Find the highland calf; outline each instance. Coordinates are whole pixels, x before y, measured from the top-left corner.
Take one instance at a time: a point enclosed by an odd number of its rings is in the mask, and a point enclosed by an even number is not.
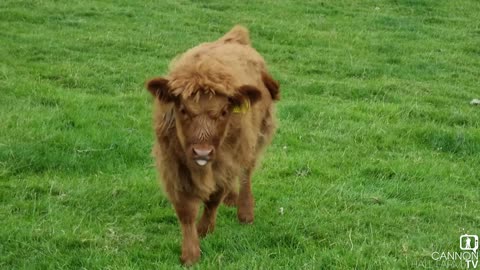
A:
[[[276,128],[275,121],[274,101],[279,100],[279,84],[270,76],[263,59],[251,46],[247,29],[237,26],[219,40],[209,43],[204,43],[187,51],[171,63],[169,75],[162,77],[154,78],[147,82],[146,87],[155,98],[154,105],[154,123],[155,137],[154,154],[157,166],[166,194],[173,205],[180,223],[183,238],[181,260],[186,266],[195,263],[200,257],[199,238],[214,230],[217,210],[222,200],[226,205],[236,206],[239,221],[243,223],[252,223],[254,219],[254,201],[251,188],[251,177],[258,158],[265,147],[270,143]],[[204,205],[204,211],[197,225],[194,224],[202,201]]]

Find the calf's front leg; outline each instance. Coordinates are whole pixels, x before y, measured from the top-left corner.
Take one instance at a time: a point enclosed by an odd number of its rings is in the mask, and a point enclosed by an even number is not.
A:
[[[253,169],[247,169],[242,175],[240,179],[240,190],[238,195],[237,204],[237,214],[238,218],[241,223],[249,224],[253,223],[254,219],[254,200],[251,187],[251,178]]]
[[[191,265],[198,261],[200,257],[200,245],[196,227],[195,222],[197,214],[199,209],[200,201],[199,199],[184,195],[180,195],[174,203],[174,207],[181,226],[183,240],[182,241],[182,253],[180,258],[182,263],[185,265]]]

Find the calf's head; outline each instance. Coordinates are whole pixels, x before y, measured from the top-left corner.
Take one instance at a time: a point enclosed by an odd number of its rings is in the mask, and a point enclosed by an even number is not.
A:
[[[147,82],[146,86],[150,93],[157,98],[163,103],[173,103],[177,135],[187,158],[190,162],[195,163],[199,166],[204,166],[208,163],[214,161],[220,148],[228,132],[230,119],[232,114],[237,109],[247,104],[252,105],[261,98],[261,92],[256,88],[248,85],[242,86],[235,90],[233,95],[228,95],[215,92],[215,90],[197,89],[189,96],[182,95],[181,89],[170,89],[168,80],[163,78],[155,78]]]

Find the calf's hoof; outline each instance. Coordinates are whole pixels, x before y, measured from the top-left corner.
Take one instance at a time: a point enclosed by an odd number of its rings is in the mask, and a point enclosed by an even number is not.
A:
[[[245,224],[252,224],[254,220],[254,215],[253,211],[238,211],[238,212],[237,216],[240,223]]]
[[[200,260],[200,249],[198,248],[193,248],[191,249],[186,249],[182,250],[182,254],[180,258],[181,262],[184,266],[191,266]]]

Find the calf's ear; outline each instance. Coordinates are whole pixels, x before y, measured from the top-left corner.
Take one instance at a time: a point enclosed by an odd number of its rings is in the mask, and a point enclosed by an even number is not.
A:
[[[245,101],[249,103],[249,105],[252,105],[261,99],[261,93],[256,87],[249,85],[245,85],[238,88],[235,95],[234,96],[230,98],[232,105],[236,106],[240,106],[244,105]]]
[[[166,79],[161,77],[157,77],[150,80],[146,83],[146,87],[149,92],[155,97],[156,97],[161,101],[166,102],[170,102],[174,101],[175,97],[171,92],[168,85],[169,81]]]
[[[273,100],[277,101],[280,100],[280,92],[279,87],[280,89],[279,83],[275,80],[274,80],[270,74],[266,72],[261,72],[262,80],[264,84],[270,93],[270,94]]]

